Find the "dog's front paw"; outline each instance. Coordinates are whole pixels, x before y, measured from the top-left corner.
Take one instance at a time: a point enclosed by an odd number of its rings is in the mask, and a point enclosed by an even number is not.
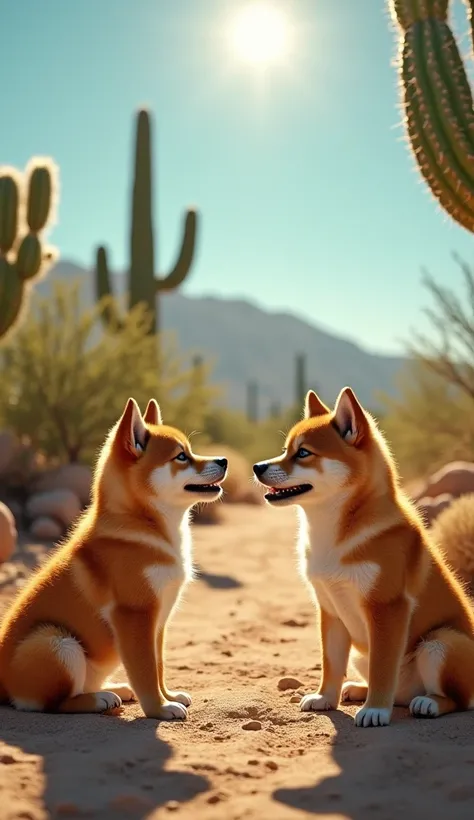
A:
[[[330,703],[325,696],[317,693],[312,693],[303,697],[300,703],[300,707],[301,711],[309,712],[314,711],[327,711],[336,709],[338,707]]]
[[[176,702],[185,706],[185,707],[189,707],[192,703],[192,699],[190,695],[186,692],[182,691],[170,691],[172,692],[167,692],[167,696],[170,701]]]
[[[147,714],[147,717],[154,718],[161,720],[185,720],[187,717],[187,710],[185,706],[177,702],[170,701],[161,705],[161,706],[157,711],[152,714]]]
[[[386,708],[377,708],[362,706],[357,712],[355,716],[355,724],[359,727],[372,727],[385,726],[389,725],[391,718],[391,710]]]
[[[439,707],[435,700],[427,696],[417,696],[410,702],[409,710],[413,717],[421,717],[434,718],[439,716]]]

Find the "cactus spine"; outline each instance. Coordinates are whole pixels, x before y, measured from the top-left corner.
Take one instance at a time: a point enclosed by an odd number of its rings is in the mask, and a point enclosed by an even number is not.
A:
[[[151,333],[159,332],[160,326],[157,295],[177,289],[189,274],[195,253],[197,214],[194,210],[188,210],[185,217],[184,228],[180,250],[175,266],[165,277],[155,278],[155,256],[153,226],[152,180],[151,131],[150,114],[145,110],[139,110],[137,119],[130,241],[130,262],[128,291],[130,309],[139,303],[145,303],[152,317]],[[96,272],[96,289],[98,299],[112,295],[106,249],[102,247],[97,249]],[[120,326],[120,318],[111,308],[104,311],[104,319],[110,327]]]
[[[472,94],[456,42],[447,21],[449,0],[390,0],[392,17],[398,24],[400,35],[400,75],[406,127],[412,149],[420,170],[436,199],[452,218],[469,231],[474,232],[474,115]],[[474,38],[473,2],[467,2],[471,26],[471,34]]]
[[[56,249],[43,245],[42,234],[54,222],[54,209],[57,192],[58,170],[50,159],[35,158],[30,161],[23,176],[16,169],[8,167],[0,167],[0,337],[5,337],[18,323],[22,309],[26,305],[28,293],[33,282],[41,278],[56,257]]]

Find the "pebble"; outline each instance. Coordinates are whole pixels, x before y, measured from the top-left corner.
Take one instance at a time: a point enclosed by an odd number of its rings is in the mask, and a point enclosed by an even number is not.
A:
[[[268,760],[265,764],[267,768],[268,768],[273,771],[275,771],[279,768],[277,763],[276,762],[272,760]]]
[[[170,800],[165,804],[165,808],[169,811],[175,811],[179,809],[179,803],[175,800]]]
[[[294,694],[290,699],[290,703],[299,703],[301,700],[301,695],[297,694]]]
[[[247,723],[242,725],[242,729],[252,731],[262,730],[262,725],[261,721],[256,720],[252,720]]]
[[[279,680],[278,685],[278,689],[282,691],[288,690],[292,689],[295,690],[302,686],[303,686],[302,682],[297,679],[293,677],[284,677]]]

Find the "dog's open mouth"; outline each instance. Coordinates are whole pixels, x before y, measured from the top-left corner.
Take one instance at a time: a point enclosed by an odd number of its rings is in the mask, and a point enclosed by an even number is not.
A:
[[[290,498],[299,496],[311,490],[313,485],[309,484],[302,484],[300,485],[296,485],[292,487],[281,488],[275,487],[271,488],[269,492],[265,494],[265,499],[272,502]]]
[[[216,480],[216,482],[207,484],[195,484],[191,483],[184,486],[184,489],[189,492],[200,493],[215,493],[221,489],[219,484]]]

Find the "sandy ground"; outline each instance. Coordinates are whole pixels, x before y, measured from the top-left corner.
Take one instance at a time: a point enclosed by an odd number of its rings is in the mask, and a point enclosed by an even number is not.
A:
[[[195,555],[205,575],[189,587],[186,597],[169,630],[168,677],[170,685],[190,691],[194,699],[187,723],[159,723],[144,718],[138,705],[125,706],[120,716],[66,716],[22,714],[8,708],[0,708],[0,818],[32,820],[47,818],[154,818],[169,817],[226,820],[292,820],[315,817],[370,820],[474,818],[474,714],[448,716],[435,721],[410,719],[405,710],[396,709],[391,727],[359,730],[353,725],[353,706],[331,714],[311,715],[300,713],[294,690],[280,691],[277,685],[283,676],[293,676],[301,682],[300,693],[315,689],[320,673],[316,617],[297,572],[293,546],[295,530],[294,511],[237,507],[227,511],[225,525],[195,528]],[[14,591],[13,582],[0,580],[1,603],[5,603]]]

